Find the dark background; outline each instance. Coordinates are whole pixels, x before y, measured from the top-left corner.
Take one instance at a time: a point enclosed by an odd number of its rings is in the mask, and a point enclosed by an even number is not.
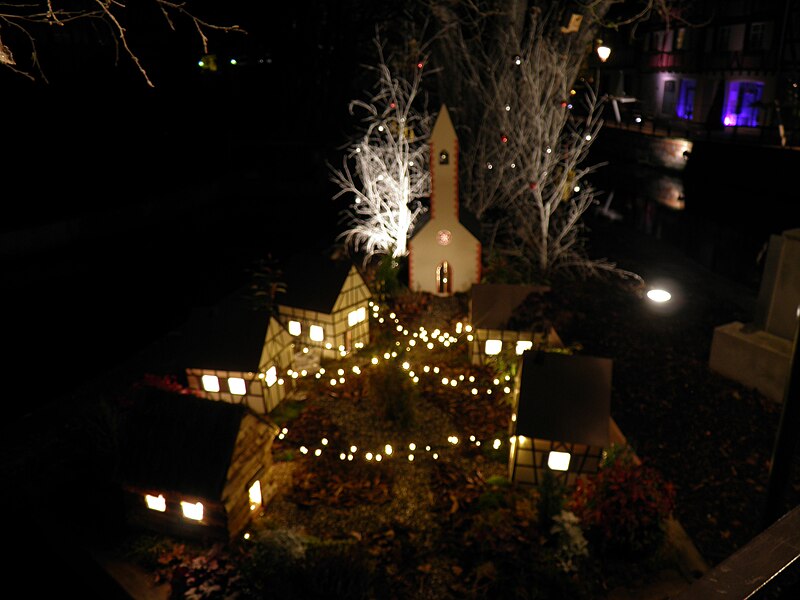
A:
[[[239,0],[225,3],[193,2],[196,14],[218,25],[239,24],[247,33],[209,31],[209,52],[216,56],[217,71],[199,68],[203,45],[189,22],[176,18],[174,33],[148,3],[130,3],[128,39],[156,87],[150,88],[127,55],[118,54],[107,31],[95,24],[35,30],[45,78],[32,81],[6,70],[0,70],[5,115],[3,139],[3,217],[0,221],[0,260],[4,301],[3,334],[12,357],[7,388],[9,417],[27,413],[68,394],[146,348],[151,341],[182,325],[193,307],[210,304],[247,281],[253,260],[267,256],[283,257],[309,246],[326,247],[334,242],[341,203],[334,202],[327,164],[341,165],[341,147],[357,126],[346,106],[373,82],[362,65],[376,60],[372,43],[376,21],[390,19],[393,8],[382,3],[318,1],[267,7]]]

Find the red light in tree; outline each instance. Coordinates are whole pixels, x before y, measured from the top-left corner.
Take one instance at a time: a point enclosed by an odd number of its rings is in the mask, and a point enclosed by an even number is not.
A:
[[[394,109],[395,107],[396,109],[396,104],[395,102],[391,102],[390,104],[390,108]]]
[[[561,105],[562,108],[566,108],[567,106],[567,102],[562,100]]]
[[[504,144],[508,142],[508,137],[506,135],[502,135],[501,138],[502,143],[504,143]]]
[[[530,189],[532,190],[536,190],[538,186],[538,183],[534,181],[529,184]]]
[[[418,69],[422,69],[424,67],[424,63],[421,61],[417,63],[417,67]]]

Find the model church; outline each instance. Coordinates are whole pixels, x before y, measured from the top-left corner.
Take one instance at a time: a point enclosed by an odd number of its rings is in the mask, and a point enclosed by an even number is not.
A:
[[[428,220],[419,227],[409,242],[409,288],[416,292],[427,292],[444,296],[459,292],[468,292],[473,284],[479,283],[481,274],[481,245],[478,239],[477,223],[470,223],[467,214],[460,218],[458,175],[458,140],[447,109],[443,104],[436,121],[430,139],[430,158],[431,190]]]

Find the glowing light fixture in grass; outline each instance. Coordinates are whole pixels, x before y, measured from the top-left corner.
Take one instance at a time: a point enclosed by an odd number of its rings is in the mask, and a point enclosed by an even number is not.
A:
[[[651,289],[646,294],[649,300],[658,303],[663,303],[667,302],[672,298],[671,293],[663,289]]]

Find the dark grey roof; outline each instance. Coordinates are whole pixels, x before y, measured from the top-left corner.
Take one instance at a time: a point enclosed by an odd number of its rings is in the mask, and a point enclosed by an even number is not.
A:
[[[249,288],[243,288],[212,307],[203,307],[194,311],[182,332],[176,352],[180,353],[180,363],[186,368],[202,368],[257,372],[270,320],[270,312],[263,308],[257,308],[254,302],[248,295]]]
[[[148,488],[172,490],[218,501],[221,497],[242,419],[246,413],[245,407],[147,387],[137,388],[128,406],[123,409],[121,429],[121,464],[123,479],[128,484]]]
[[[507,284],[474,284],[471,289],[470,296],[470,321],[473,327],[485,329],[507,329],[509,320],[514,316],[516,309],[532,294],[542,294],[549,291],[548,287],[542,286]]]
[[[333,259],[325,254],[310,253],[293,256],[282,263],[282,270],[286,287],[286,292],[277,294],[276,300],[278,304],[325,313],[331,313],[353,263],[349,258]]]
[[[459,221],[477,240],[481,241],[481,232],[480,223],[476,216],[462,204],[459,204]],[[428,209],[418,217],[411,238],[412,239],[429,223],[431,219],[430,215],[429,202],[424,202]]]
[[[523,355],[516,425],[516,434],[531,437],[569,443],[581,443],[596,446],[607,446],[609,439],[610,404],[612,361],[606,358],[543,352],[525,351]]]

